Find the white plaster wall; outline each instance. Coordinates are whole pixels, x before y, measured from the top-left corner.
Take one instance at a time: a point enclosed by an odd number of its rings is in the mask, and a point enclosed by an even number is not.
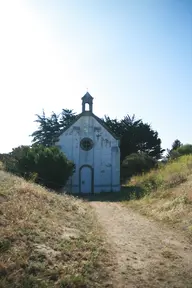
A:
[[[113,191],[120,191],[120,152],[118,140],[115,139],[94,117],[90,116],[82,116],[67,130],[61,135],[57,144],[66,155],[68,159],[72,160],[76,165],[76,171],[72,177],[69,182],[70,189],[72,193],[79,193],[79,169],[81,166],[86,164],[92,166],[94,169],[94,193],[98,193],[104,191],[108,192]],[[88,137],[92,139],[94,143],[94,147],[89,151],[83,151],[80,147],[80,140],[85,137]]]

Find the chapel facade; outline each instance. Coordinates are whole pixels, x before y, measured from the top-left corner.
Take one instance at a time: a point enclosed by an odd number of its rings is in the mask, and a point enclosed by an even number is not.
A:
[[[71,125],[62,131],[57,144],[67,157],[70,160],[74,162],[76,167],[75,172],[68,182],[65,188],[69,193],[89,193],[112,192],[120,192],[120,155],[119,140],[108,128],[99,117],[96,116],[93,112],[93,97],[88,92],[81,98],[82,102],[82,111]]]

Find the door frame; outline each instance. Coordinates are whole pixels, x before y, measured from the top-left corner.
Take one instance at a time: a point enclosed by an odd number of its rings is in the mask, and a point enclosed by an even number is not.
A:
[[[86,165],[82,165],[79,169],[79,193],[82,193],[81,188],[81,171],[84,167],[88,167],[91,171],[91,193],[94,193],[94,169],[91,165],[85,164]]]

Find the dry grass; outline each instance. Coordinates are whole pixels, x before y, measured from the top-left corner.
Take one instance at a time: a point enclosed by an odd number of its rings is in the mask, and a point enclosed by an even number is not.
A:
[[[4,170],[4,166],[2,162],[0,160],[0,171],[3,170]]]
[[[139,210],[143,215],[151,216],[156,219],[161,221],[165,221],[182,230],[188,235],[192,238],[192,167],[192,155],[188,156],[184,156],[174,162],[170,163],[156,171],[152,171],[145,175],[137,177],[132,178],[131,185],[135,184],[135,186],[141,190],[145,196],[137,200],[132,200],[125,203],[133,208]]]
[[[0,279],[0,287],[3,288],[51,287],[85,288],[86,287],[111,287],[107,281],[109,276],[106,268],[109,264],[109,256],[101,237],[101,230],[97,223],[93,212],[89,206],[84,202],[69,196],[63,196],[52,193],[39,186],[27,182],[2,171],[0,171]]]
[[[134,185],[141,188],[145,193],[146,194],[158,189],[167,189],[175,187],[180,184],[186,181],[188,177],[188,176],[192,174],[192,155],[186,155],[188,156],[183,156],[174,161],[168,163],[168,164],[160,166],[160,168],[155,170],[152,170],[148,173],[138,176],[132,177],[128,184],[129,186]]]

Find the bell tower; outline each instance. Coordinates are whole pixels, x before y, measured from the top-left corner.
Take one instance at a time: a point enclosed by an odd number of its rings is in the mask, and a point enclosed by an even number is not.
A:
[[[81,99],[82,99],[82,112],[86,112],[87,111],[92,112],[93,110],[93,98],[89,93],[88,91]],[[87,108],[86,106],[88,106],[88,110]],[[87,104],[89,105],[86,105]]]

